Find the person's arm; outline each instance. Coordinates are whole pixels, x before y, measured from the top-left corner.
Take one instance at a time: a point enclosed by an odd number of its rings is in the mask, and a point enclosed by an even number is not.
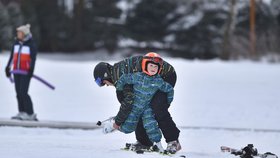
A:
[[[32,41],[31,40],[30,49],[30,54],[31,60],[30,65],[30,69],[28,73],[28,74],[31,78],[34,72],[36,59],[37,53],[37,49],[34,42]]]
[[[123,92],[122,90],[123,96],[123,97],[124,98],[120,99],[121,105],[118,113],[115,118],[115,123],[118,127],[119,126],[124,122],[131,111],[132,109],[134,98],[133,89],[133,85],[129,85],[127,83],[124,87]]]
[[[169,83],[165,82],[162,80],[162,83],[160,87],[159,88],[160,90],[167,93],[167,99],[169,105],[173,100],[174,94],[174,89],[173,88]]]
[[[117,82],[115,86],[116,88],[116,90],[121,91],[122,91],[125,85],[128,84],[135,84],[135,83],[137,79],[137,75],[138,77],[137,73],[133,74],[123,74]]]
[[[11,73],[10,73],[12,58],[13,60],[14,48],[14,44],[11,49],[10,56],[7,64],[5,70],[7,78],[8,77],[10,77]]]

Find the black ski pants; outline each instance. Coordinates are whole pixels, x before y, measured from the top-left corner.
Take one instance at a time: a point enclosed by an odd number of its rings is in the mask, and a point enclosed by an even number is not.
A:
[[[31,78],[26,75],[14,75],[15,84],[16,96],[17,94],[18,108],[19,112],[26,112],[28,114],[32,114],[34,113],[33,108],[33,106],[31,98],[28,94],[28,91]]]
[[[177,127],[170,114],[168,110],[170,106],[167,101],[167,93],[162,92],[158,90],[154,96],[151,102],[151,106],[155,115],[155,117],[166,141],[167,142],[173,141],[178,139],[180,131]],[[137,141],[139,141],[141,144],[149,146],[153,145],[153,144],[149,139],[143,126],[142,120],[140,120],[137,127],[135,132]],[[163,78],[163,79],[174,87],[177,79],[176,72],[175,72],[170,75]]]

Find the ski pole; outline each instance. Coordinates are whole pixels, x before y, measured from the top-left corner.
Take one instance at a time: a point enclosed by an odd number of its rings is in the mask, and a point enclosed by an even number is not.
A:
[[[33,77],[42,83],[45,84],[45,85],[53,90],[55,89],[55,87],[40,77],[36,75],[32,74],[34,75],[31,77]],[[10,71],[12,74],[16,74],[27,75],[28,73],[28,72],[21,70],[14,70]],[[10,79],[10,80],[13,84],[13,79],[11,78]]]
[[[111,117],[102,121],[98,121],[96,125],[101,126],[102,124],[103,123],[110,120],[114,118],[115,117]]]

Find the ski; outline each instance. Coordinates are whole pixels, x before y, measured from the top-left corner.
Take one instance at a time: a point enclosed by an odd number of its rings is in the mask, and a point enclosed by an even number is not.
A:
[[[126,143],[124,148],[121,149],[128,151],[133,151],[137,153],[138,154],[143,154],[145,152],[156,152],[154,151],[153,151],[151,147],[146,146],[142,145],[136,145],[133,143]]]
[[[174,157],[186,158],[186,156],[185,155],[181,155],[173,154],[170,153],[165,150],[164,152],[159,152],[157,148],[154,146],[146,146],[137,144],[137,145],[133,143],[126,143],[124,148],[120,148],[123,150],[128,151],[132,151],[138,154],[151,153],[157,153],[163,156]]]
[[[278,158],[278,156],[270,152],[262,153],[264,154],[258,153],[257,149],[253,147],[253,144],[248,144],[247,146],[239,150],[239,149],[232,148],[227,146],[221,146],[221,151],[224,152],[229,152],[229,153],[234,155],[236,156],[240,156],[242,158],[252,158],[256,157],[265,158]]]

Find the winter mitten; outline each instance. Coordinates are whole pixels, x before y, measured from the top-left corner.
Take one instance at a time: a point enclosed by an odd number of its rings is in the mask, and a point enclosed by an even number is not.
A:
[[[113,132],[115,129],[113,126],[114,122],[114,120],[112,120],[108,121],[104,126],[103,129],[103,133],[106,134]]]
[[[6,67],[5,72],[6,72],[6,76],[9,77],[11,76],[10,69],[10,67]]]

